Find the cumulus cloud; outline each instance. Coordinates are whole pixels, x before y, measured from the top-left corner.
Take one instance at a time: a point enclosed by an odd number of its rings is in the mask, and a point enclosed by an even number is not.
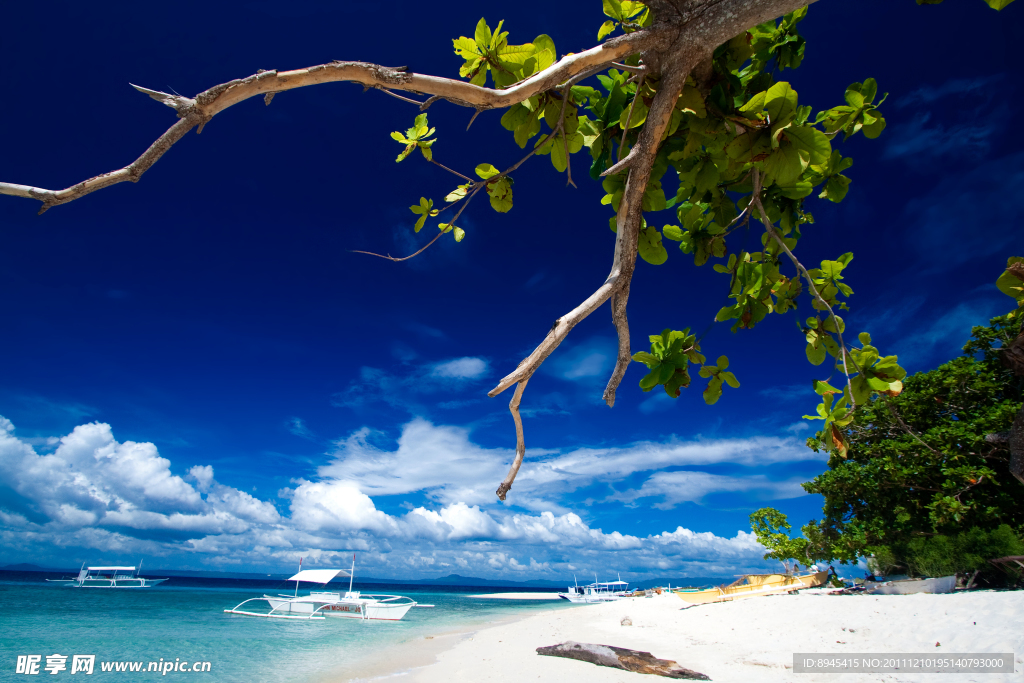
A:
[[[362,552],[364,571],[396,576],[455,569],[463,573],[564,577],[571,571],[640,566],[706,575],[760,566],[761,549],[745,531],[730,539],[682,528],[644,537],[591,526],[578,514],[551,500],[597,476],[613,479],[670,464],[748,462],[793,459],[793,444],[780,439],[758,441],[643,443],[617,448],[538,453],[540,463],[516,482],[517,500],[533,501],[526,513],[495,503],[490,486],[502,476],[512,453],[503,449],[487,449],[474,444],[465,429],[415,420],[406,425],[394,449],[373,447],[365,428],[339,443],[329,463],[308,479],[300,479],[279,493],[279,505],[218,482],[212,465],[194,465],[181,477],[151,443],[117,442],[108,424],[84,423],[62,438],[53,453],[41,455],[14,434],[14,425],[0,416],[0,480],[18,495],[17,505],[0,504],[0,535],[7,557],[20,553],[38,560],[40,548],[54,549],[56,562],[65,562],[61,548],[79,548],[90,556],[189,555],[216,566],[289,566],[299,554],[315,565],[341,563],[353,549]],[[721,475],[689,472],[654,472],[640,488],[619,495],[622,500],[653,499],[663,508],[719,490],[748,490],[786,495],[788,485],[755,478],[745,485]],[[374,497],[425,492],[428,502],[394,515],[379,508]]]
[[[330,463],[320,468],[317,475],[324,478],[359,482],[361,489],[371,495],[396,495],[422,491],[431,499],[446,505],[461,501],[470,504],[487,504],[493,501],[493,484],[503,478],[514,456],[513,449],[487,449],[472,442],[469,430],[455,426],[437,425],[417,417],[405,425],[394,447],[389,449],[373,445],[370,430],[363,428],[339,443]],[[813,452],[795,437],[754,437],[744,439],[644,442],[609,448],[578,448],[563,453],[531,449],[531,466],[520,472],[515,484],[517,505],[528,509],[567,512],[560,500],[568,493],[597,482],[614,484],[635,474],[673,467],[701,467],[726,463],[749,467],[796,461],[823,460],[824,456]]]

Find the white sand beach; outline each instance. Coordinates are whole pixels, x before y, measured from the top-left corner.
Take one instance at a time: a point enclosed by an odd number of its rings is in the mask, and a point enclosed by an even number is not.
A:
[[[792,672],[793,652],[894,654],[900,652],[931,653],[1015,653],[1015,674],[947,674],[942,681],[1020,681],[1024,670],[1024,591],[1008,592],[984,591],[943,595],[873,596],[781,595],[690,607],[673,594],[544,612],[445,640],[448,648],[436,655],[436,663],[389,675],[386,679],[422,683],[556,681],[560,683],[654,682],[657,678],[572,660],[536,655],[535,648],[572,640],[648,651],[658,658],[673,660],[718,682],[819,681],[932,681],[937,674],[812,674]],[[633,625],[620,625],[628,615]]]

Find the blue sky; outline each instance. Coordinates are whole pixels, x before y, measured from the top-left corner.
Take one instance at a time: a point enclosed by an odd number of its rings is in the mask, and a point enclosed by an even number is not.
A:
[[[636,388],[643,369],[631,367],[612,410],[599,399],[615,356],[615,337],[606,308],[581,323],[531,382],[523,401],[528,458],[505,504],[493,496],[515,447],[507,393],[490,400],[485,393],[532,349],[554,320],[587,296],[608,273],[613,239],[599,184],[584,179],[570,189],[543,158],[514,174],[515,207],[500,216],[482,204],[467,211],[463,243],[445,239],[414,260],[396,265],[351,250],[409,253],[428,239],[413,233],[409,205],[454,188],[445,173],[415,157],[397,166],[390,132],[410,126],[414,107],[347,83],[283,93],[269,107],[252,100],[232,109],[180,143],[136,184],[122,184],[36,217],[34,202],[0,196],[0,286],[5,324],[0,340],[0,561],[59,565],[144,558],[149,566],[267,570],[290,569],[302,555],[328,565],[356,549],[365,574],[406,578],[454,574],[511,578],[564,578],[572,573],[633,576],[721,575],[764,566],[746,518],[755,508],[772,504],[800,525],[820,512],[820,500],[798,486],[825,468],[823,458],[804,447],[817,369],[808,364],[791,316],[738,335],[714,326],[703,340],[707,356],[728,355],[743,386],[705,407],[699,380],[676,401]],[[808,40],[806,63],[786,77],[815,110],[840,103],[845,85],[873,75],[891,96],[882,109],[890,124],[879,140],[852,139],[840,149],[855,160],[850,193],[840,206],[809,199],[815,218],[799,248],[805,264],[853,250],[850,328],[867,331],[912,371],[928,369],[957,353],[971,327],[1008,308],[993,284],[1007,255],[1022,253],[1024,146],[1011,125],[1022,98],[1011,49],[1024,24],[1017,4],[997,15],[979,1],[919,7],[910,0],[863,1],[851,18],[848,3],[821,0],[800,27]],[[361,4],[247,2],[168,13],[137,5],[53,8],[23,3],[9,13],[0,42],[11,105],[0,111],[0,180],[58,188],[128,163],[173,121],[170,111],[129,88],[129,83],[188,95],[259,69],[296,68],[338,59],[359,59],[455,78],[459,64],[449,40],[471,32],[480,15],[474,6],[427,14],[411,6],[398,25],[385,29]],[[663,267],[639,263],[628,310],[635,344],[666,327],[706,329],[726,294],[718,275],[675,252]],[[465,132],[468,112],[442,103],[430,109],[438,160],[459,169],[513,163],[520,152],[491,111]],[[541,13],[505,5],[501,16],[515,43],[546,31],[562,54],[591,47],[603,18],[596,4],[558,3]],[[949,49],[949,26],[957,26],[968,49]]]

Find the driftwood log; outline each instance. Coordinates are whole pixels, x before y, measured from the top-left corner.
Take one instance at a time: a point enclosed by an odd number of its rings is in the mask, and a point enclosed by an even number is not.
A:
[[[707,675],[681,667],[674,661],[655,658],[651,653],[605,645],[568,641],[556,645],[536,648],[539,655],[569,658],[592,663],[601,666],[605,666],[643,674],[650,674],[677,679],[700,680],[711,680]]]

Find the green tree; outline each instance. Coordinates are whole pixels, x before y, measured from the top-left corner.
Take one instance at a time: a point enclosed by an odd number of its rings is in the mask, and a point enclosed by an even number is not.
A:
[[[904,563],[909,552],[925,553],[924,538],[941,536],[951,538],[972,527],[985,534],[1003,525],[1024,531],[1024,487],[1010,472],[1011,454],[1005,432],[1009,430],[1024,401],[1024,381],[1004,364],[1000,352],[1016,338],[1020,329],[1020,317],[1008,315],[994,318],[988,327],[975,327],[962,355],[935,369],[906,378],[900,395],[863,403],[848,430],[849,449],[845,457],[831,450],[827,471],[804,485],[806,491],[824,496],[824,518],[804,529],[820,536],[835,558],[850,561],[882,545],[899,550],[896,560]],[[824,447],[819,435],[808,442],[816,450]]]
[[[608,225],[617,233],[610,274],[587,299],[556,320],[543,342],[488,394],[494,396],[516,385],[510,406],[517,433],[517,457],[496,495],[504,499],[526,455],[519,405],[528,380],[576,324],[609,300],[619,345],[616,364],[603,395],[610,407],[629,363],[636,359],[649,369],[640,386],[645,391],[661,386],[674,398],[690,383],[690,363],[708,383],[704,396],[708,404],[717,401],[725,385],[740,386],[724,355],[708,366],[696,336],[670,329],[650,337],[651,351],[633,354],[625,311],[637,256],[655,265],[669,261],[666,238],[699,267],[711,262],[732,302],[718,312],[717,321],[731,321],[733,331],[753,328],[770,313],[788,313],[805,293],[813,313],[803,321],[800,340],[812,365],[828,362],[845,377],[841,389],[816,381],[824,445],[842,454],[848,449],[844,430],[854,411],[878,394],[898,395],[904,373],[893,356],[882,356],[863,333],[860,347],[848,345],[841,313],[853,291],[843,278],[854,255],[846,253],[808,269],[794,255],[804,227],[814,222],[803,201],[811,195],[837,203],[846,195],[852,161],[835,148],[854,134],[877,138],[887,125],[879,108],[885,100],[873,78],[847,85],[840,101],[814,111],[781,76],[803,62],[806,44],[797,27],[808,11],[805,0],[603,0],[604,21],[597,30],[598,46],[559,58],[551,37],[541,34],[528,43],[513,44],[503,26],[480,19],[472,35],[453,39],[461,80],[428,76],[362,62],[334,62],[291,71],[264,71],[210,88],[192,98],[135,87],[176,111],[178,120],[133,163],[58,191],[0,182],[0,193],[39,200],[42,212],[121,182],[135,182],[178,140],[233,105],[259,95],[269,105],[276,94],[302,87],[340,81],[354,81],[420,106],[410,129],[391,135],[402,146],[395,162],[419,157],[460,178],[443,203],[412,195],[413,229],[418,232],[437,217],[437,234],[413,255],[390,260],[411,258],[448,233],[458,242],[469,237],[459,222],[466,208],[483,190],[496,212],[513,209],[512,175],[532,156],[546,156],[573,186],[572,156],[589,151],[589,176],[601,181],[606,194],[601,201],[615,212]],[[443,165],[440,137],[427,121],[427,109],[439,99],[476,110],[506,109],[500,123],[527,153],[514,165],[500,170],[483,159],[470,174]],[[759,251],[728,253],[726,236],[751,224],[762,226]],[[675,196],[666,196],[662,180],[669,173],[679,182]],[[1013,0],[984,0],[998,11]]]

